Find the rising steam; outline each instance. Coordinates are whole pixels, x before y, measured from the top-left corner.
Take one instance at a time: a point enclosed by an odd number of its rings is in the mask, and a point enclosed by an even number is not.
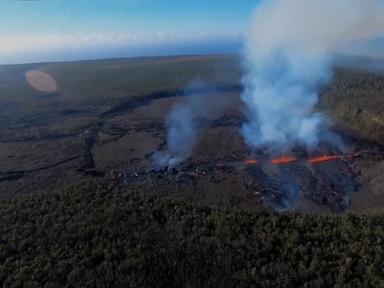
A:
[[[174,167],[190,156],[196,141],[196,127],[193,121],[193,112],[190,105],[175,105],[167,118],[168,133],[167,138],[167,151],[159,151],[154,154],[154,159],[157,164],[163,167]]]
[[[214,94],[216,90],[213,86],[200,80],[195,80],[186,87],[183,92],[183,99],[179,103],[175,104],[167,117],[166,123],[167,125],[167,145],[165,151],[158,151],[154,153],[153,157],[156,164],[162,167],[174,167],[178,165],[189,157],[190,157],[197,140],[197,133],[198,119],[207,115],[220,106],[215,102],[204,94]]]
[[[319,143],[322,132],[326,131],[328,121],[320,114],[313,111],[318,99],[318,89],[320,85],[327,83],[332,77],[332,67],[337,55],[347,54],[358,49],[360,55],[368,54],[369,43],[384,35],[384,14],[383,1],[375,0],[263,0],[256,10],[246,44],[245,63],[247,74],[243,80],[245,88],[242,97],[247,106],[248,114],[248,121],[241,129],[247,143],[252,147],[268,144],[279,148],[297,144],[313,147]]]

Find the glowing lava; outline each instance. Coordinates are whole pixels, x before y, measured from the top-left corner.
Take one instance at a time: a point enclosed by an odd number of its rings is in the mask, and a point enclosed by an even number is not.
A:
[[[338,155],[322,155],[324,156],[320,156],[308,159],[307,162],[311,164],[315,164],[323,162],[331,161],[339,159],[342,156]]]
[[[354,153],[356,154],[342,155],[326,155],[318,156],[307,159],[299,159],[293,156],[281,156],[281,157],[270,160],[270,163],[277,165],[292,164],[290,163],[301,162],[312,164],[318,164],[324,162],[333,161],[339,159],[352,158],[356,157],[360,157],[362,155],[359,153]],[[250,159],[243,162],[247,165],[256,165],[260,163],[260,162],[259,160],[255,159]],[[265,161],[261,161],[263,164],[264,162]]]
[[[271,162],[272,164],[281,165],[285,164],[289,164],[297,161],[297,158],[290,156],[281,156],[283,157],[272,159]],[[259,164],[259,161],[255,159],[248,159],[250,160],[246,160],[243,162],[247,165],[255,165]]]
[[[271,162],[273,164],[281,165],[285,164],[289,164],[297,161],[297,158],[290,156],[281,156],[283,157],[272,159]]]
[[[250,165],[254,165],[258,164],[258,161],[254,159],[249,159],[251,160],[245,160],[245,164]]]

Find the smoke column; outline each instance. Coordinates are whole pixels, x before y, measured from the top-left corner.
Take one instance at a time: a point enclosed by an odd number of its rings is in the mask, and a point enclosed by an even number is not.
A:
[[[161,166],[165,166],[172,167],[176,166],[190,156],[196,141],[196,128],[193,122],[193,113],[191,107],[188,105],[175,105],[167,118],[168,133],[167,138],[167,151],[163,152],[158,151],[154,155],[154,160]]]
[[[327,131],[327,122],[324,116],[313,111],[318,99],[318,90],[319,86],[327,83],[332,77],[332,70],[336,55],[348,54],[355,47],[359,47],[359,52],[363,55],[369,53],[365,45],[384,35],[384,16],[383,1],[376,0],[263,0],[256,9],[246,43],[244,62],[248,74],[243,78],[244,90],[242,98],[246,105],[248,121],[242,128],[242,133],[248,145],[254,148],[266,144],[271,145],[277,149],[284,148],[297,144],[314,147],[319,143],[322,132]]]
[[[206,117],[214,111],[220,109],[221,105],[217,103],[217,99],[207,95],[215,95],[216,91],[216,88],[210,84],[200,80],[195,80],[184,89],[182,101],[174,105],[168,116],[166,121],[167,127],[167,146],[165,151],[158,151],[153,154],[153,159],[156,164],[165,167],[175,167],[191,156],[197,140],[197,128],[200,117]],[[225,99],[221,99],[222,105],[225,101]]]

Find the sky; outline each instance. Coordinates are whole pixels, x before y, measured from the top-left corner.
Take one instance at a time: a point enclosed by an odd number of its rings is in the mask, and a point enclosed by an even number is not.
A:
[[[240,48],[242,39],[247,31],[252,14],[259,0],[1,0],[0,15],[0,64],[51,61],[75,60],[79,59],[178,54],[200,54],[229,53],[234,52]]]

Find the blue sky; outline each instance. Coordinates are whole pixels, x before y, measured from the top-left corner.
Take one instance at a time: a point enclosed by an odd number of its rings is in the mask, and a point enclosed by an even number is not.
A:
[[[0,63],[29,62],[63,60],[71,60],[75,59],[130,56],[160,54],[183,54],[183,49],[188,53],[223,53],[235,50],[242,37],[247,30],[249,20],[259,0],[28,0],[2,0],[0,11]]]

